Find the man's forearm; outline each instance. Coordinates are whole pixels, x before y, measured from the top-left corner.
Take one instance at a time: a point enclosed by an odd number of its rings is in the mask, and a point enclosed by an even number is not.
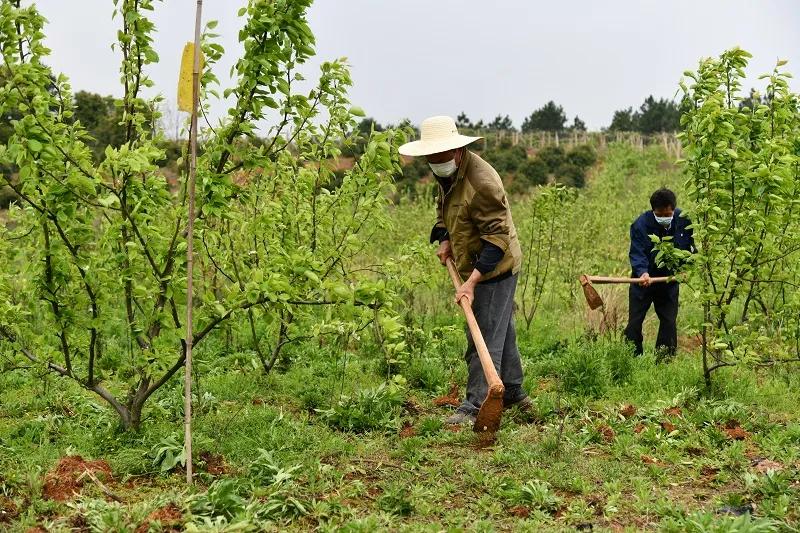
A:
[[[469,277],[469,278],[463,283],[472,285],[473,287],[477,285],[477,284],[480,280],[482,276],[481,272],[477,269],[474,269]]]

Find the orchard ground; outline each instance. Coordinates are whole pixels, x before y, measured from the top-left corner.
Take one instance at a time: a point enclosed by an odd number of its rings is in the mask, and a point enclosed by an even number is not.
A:
[[[186,488],[181,464],[182,388],[177,377],[153,397],[139,432],[122,432],[117,416],[94,396],[72,383],[33,369],[13,369],[0,375],[0,528],[14,531],[69,530],[165,531],[185,528],[204,531],[283,530],[538,531],[542,530],[795,531],[800,525],[800,386],[796,365],[718,370],[711,390],[703,384],[696,339],[699,314],[688,287],[682,300],[680,353],[670,362],[658,362],[652,353],[635,359],[618,339],[626,307],[624,289],[602,288],[608,307],[606,317],[585,310],[575,273],[624,274],[627,269],[627,225],[645,207],[648,193],[657,186],[670,185],[680,192],[683,175],[661,151],[612,147],[592,172],[586,189],[569,205],[559,243],[559,258],[530,327],[517,317],[527,388],[536,405],[530,415],[508,411],[494,442],[479,442],[469,429],[455,430],[442,425],[451,408],[452,385],[465,383],[463,322],[451,300],[448,278],[425,243],[434,209],[425,199],[398,203],[392,214],[395,226],[374,236],[363,264],[387,261],[413,246],[422,259],[408,295],[409,358],[390,361],[367,333],[342,344],[316,339],[288,346],[276,367],[266,376],[243,344],[220,336],[197,352],[195,439],[197,486]],[[513,199],[512,208],[525,245],[534,194]],[[656,324],[652,316],[645,327],[652,342]]]

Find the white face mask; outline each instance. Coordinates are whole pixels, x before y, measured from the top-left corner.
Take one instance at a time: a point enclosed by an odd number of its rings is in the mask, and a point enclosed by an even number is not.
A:
[[[654,214],[657,223],[661,225],[661,226],[665,228],[669,228],[671,225],[673,218],[673,216],[665,217],[660,217]]]
[[[457,166],[454,159],[443,163],[429,163],[429,166],[434,174],[439,177],[449,177],[453,175],[457,170]]]

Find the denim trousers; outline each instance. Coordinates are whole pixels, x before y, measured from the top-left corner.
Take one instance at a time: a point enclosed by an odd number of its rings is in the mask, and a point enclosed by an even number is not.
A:
[[[517,346],[514,320],[513,316],[514,296],[518,278],[516,274],[499,281],[478,284],[475,288],[472,309],[497,372],[505,386],[504,403],[508,404],[516,402],[524,398],[525,394],[522,387],[523,373],[519,351]],[[488,392],[488,387],[472,337],[467,327],[468,348],[464,356],[468,367],[468,376],[465,400],[458,410],[473,415],[477,413]]]

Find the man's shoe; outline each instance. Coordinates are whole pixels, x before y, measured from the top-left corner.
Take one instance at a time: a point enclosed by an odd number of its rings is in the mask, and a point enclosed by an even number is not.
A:
[[[462,411],[456,411],[453,415],[449,416],[445,421],[446,424],[453,425],[470,424],[474,424],[476,419],[474,415],[469,414]]]
[[[529,396],[525,396],[520,400],[510,403],[504,405],[504,409],[509,409],[515,407],[521,412],[529,412],[534,408],[534,403]]]

